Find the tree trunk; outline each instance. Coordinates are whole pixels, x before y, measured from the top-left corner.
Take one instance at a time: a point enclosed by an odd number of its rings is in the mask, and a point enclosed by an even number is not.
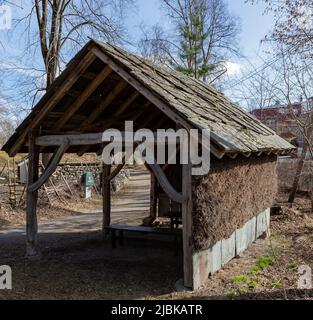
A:
[[[311,157],[310,166],[310,194],[311,208],[312,213],[313,211],[313,157]]]
[[[296,194],[298,187],[299,182],[302,172],[306,155],[308,149],[307,145],[304,145],[303,148],[298,164],[292,187],[290,192],[288,201],[289,203],[293,203],[295,199]]]

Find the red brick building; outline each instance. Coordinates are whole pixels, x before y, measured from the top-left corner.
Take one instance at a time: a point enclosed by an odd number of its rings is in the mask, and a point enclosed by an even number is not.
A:
[[[269,107],[264,108],[256,109],[251,112],[254,116],[265,124],[273,130],[282,137],[290,141],[295,141],[298,146],[302,146],[303,138],[298,128],[296,119],[303,115],[303,107],[302,103],[296,103],[288,105],[280,105],[278,102],[276,105]]]

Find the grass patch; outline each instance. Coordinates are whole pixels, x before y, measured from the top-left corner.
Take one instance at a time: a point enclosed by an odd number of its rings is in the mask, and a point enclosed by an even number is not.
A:
[[[289,268],[287,269],[296,269],[298,266],[296,263],[292,262],[290,263],[289,263],[287,267]]]
[[[230,291],[226,293],[227,298],[232,299],[236,298],[237,294],[237,292],[235,291]]]
[[[271,256],[267,257],[260,257],[258,260],[257,264],[251,268],[250,273],[250,274],[254,275],[261,271],[265,269],[275,261],[275,257]]]
[[[281,288],[283,285],[283,283],[279,281],[275,281],[270,284],[272,286],[270,287],[277,288]]]
[[[245,288],[239,288],[238,291],[239,294],[242,295],[249,293],[247,292],[249,291]]]
[[[255,281],[251,281],[248,283],[248,287],[253,289],[257,287],[258,285],[259,284]]]
[[[255,277],[251,278],[250,276],[246,275],[236,275],[229,279],[237,286],[236,290],[237,294],[241,295],[246,293],[250,290],[248,289],[255,289],[263,280],[263,278],[261,277]],[[239,288],[239,284],[243,284],[240,286]]]
[[[251,280],[250,277],[249,277],[245,275],[236,275],[238,276],[233,276],[231,279],[232,282],[235,283],[239,283],[244,282],[246,283],[250,281]]]

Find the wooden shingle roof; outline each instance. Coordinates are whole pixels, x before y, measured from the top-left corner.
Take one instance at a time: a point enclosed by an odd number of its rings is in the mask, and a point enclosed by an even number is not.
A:
[[[25,150],[18,146],[17,142],[23,141],[26,147],[26,131],[35,125],[39,127],[44,118],[52,110],[50,102],[50,108],[45,116],[45,105],[53,99],[53,94],[64,85],[77,65],[89,51],[95,49],[103,55],[105,59],[115,64],[113,70],[125,80],[131,87],[138,88],[138,84],[143,87],[145,91],[149,91],[147,98],[153,97],[150,103],[155,104],[154,98],[166,105],[170,114],[176,114],[180,119],[184,119],[193,128],[210,130],[212,145],[221,151],[221,157],[225,154],[234,154],[241,153],[248,155],[255,153],[271,153],[284,154],[290,152],[294,147],[250,114],[245,111],[211,86],[201,81],[190,77],[171,69],[159,66],[143,58],[114,46],[91,40],[75,57],[69,64],[68,68],[64,71],[29,115],[17,129],[15,133],[3,147],[3,150],[11,154]],[[73,128],[69,131],[79,131],[78,128]],[[137,86],[130,80],[136,81]],[[122,70],[120,75],[118,70]],[[25,137],[25,141],[21,138]]]
[[[97,42],[104,52],[119,62],[128,69],[130,73],[158,96],[197,129],[210,129],[212,140],[220,147],[227,152],[240,152],[244,153],[266,151],[280,151],[293,149],[294,147],[257,119],[212,87],[202,81],[192,78],[174,70],[156,65],[145,59],[129,53],[121,49],[103,43]]]

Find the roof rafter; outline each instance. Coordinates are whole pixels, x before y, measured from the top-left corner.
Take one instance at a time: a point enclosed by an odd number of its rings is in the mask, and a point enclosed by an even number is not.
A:
[[[156,113],[157,112],[153,112],[146,118],[144,122],[143,122],[140,124],[144,127],[143,128],[155,117]],[[78,156],[82,156],[85,152],[86,154],[90,148],[90,146],[82,146],[82,147],[77,153]],[[131,119],[135,122],[145,111],[143,110],[142,110],[138,112],[137,113],[134,118]],[[146,102],[144,106],[148,107],[151,104],[149,100],[148,102]],[[106,126],[104,130],[110,129],[111,125],[112,124]],[[99,151],[97,151],[97,154],[102,152],[103,151],[99,149]]]
[[[129,84],[123,80],[121,80],[113,89],[102,101],[99,106],[94,109],[82,127],[82,131],[88,128],[103,112],[114,100],[127,86]]]
[[[87,131],[91,126],[93,127],[97,126],[100,124],[105,124],[107,128],[108,127],[112,127],[111,126],[118,117],[119,116],[134,102],[139,95],[139,94],[136,90],[135,92],[131,94],[131,95],[121,106],[117,108],[115,112],[111,117],[110,119],[105,119],[105,121],[101,121],[96,123],[95,122],[90,124],[90,126],[85,128]]]
[[[181,117],[169,107],[160,99],[150,91],[136,79],[121,67],[117,64],[108,56],[102,51],[98,48],[92,48],[92,52],[105,63],[109,65],[112,69],[131,85],[139,92],[169,116],[174,121],[180,124],[187,129],[191,129],[192,127],[189,122]]]
[[[96,77],[87,87],[81,94],[64,114],[57,123],[56,125],[56,129],[59,130],[64,126],[79,109],[84,103],[99,86],[107,77],[111,74],[112,70],[109,66],[106,66]]]

